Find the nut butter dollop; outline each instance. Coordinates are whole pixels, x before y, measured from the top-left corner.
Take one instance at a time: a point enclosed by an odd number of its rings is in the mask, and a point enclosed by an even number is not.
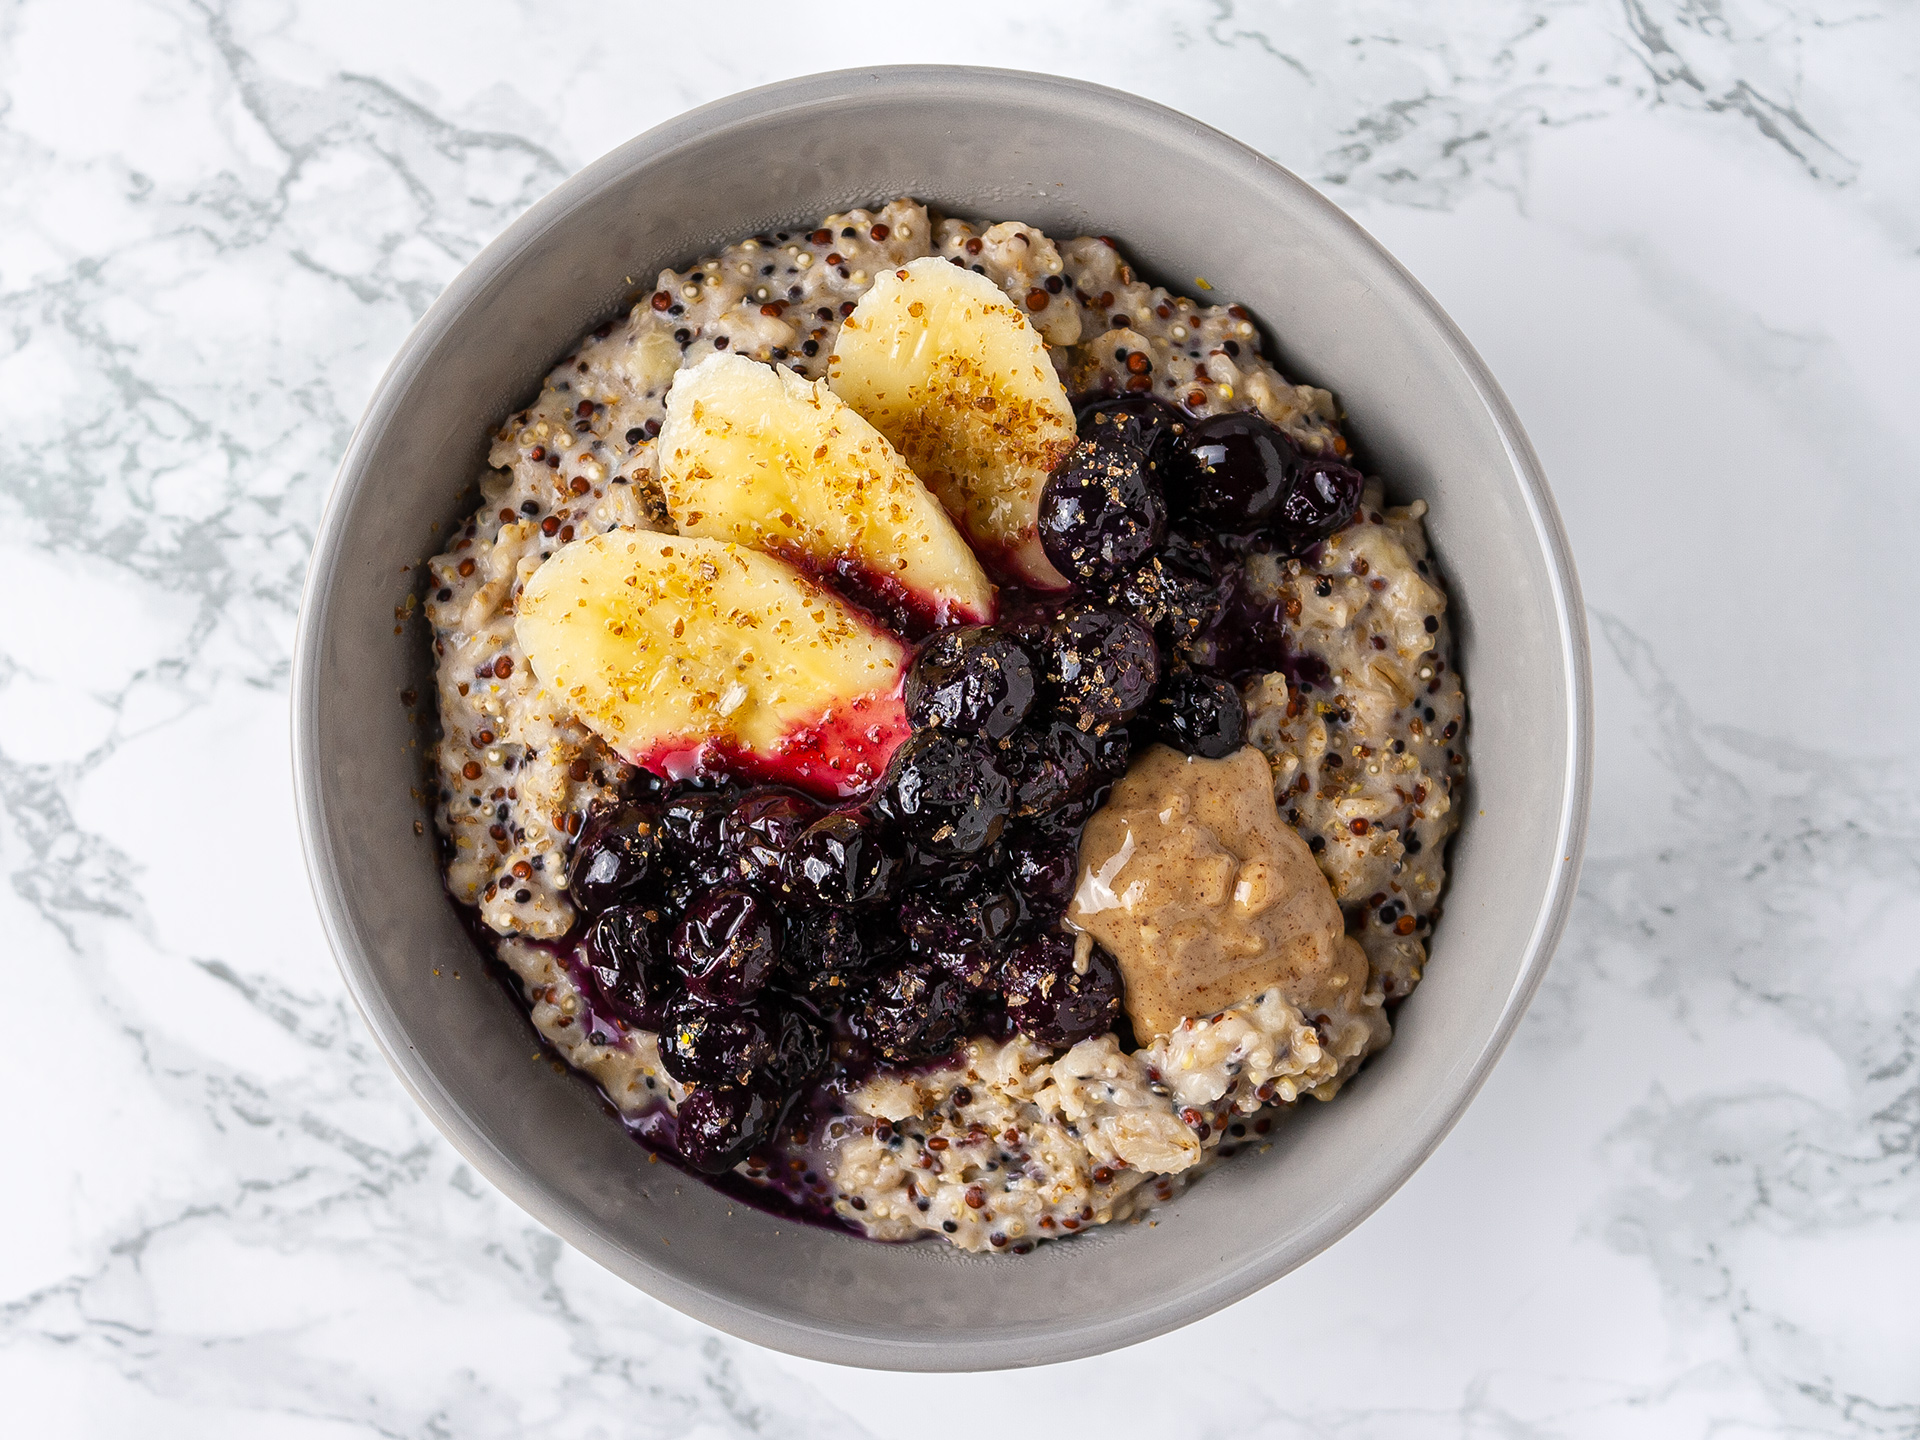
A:
[[[1263,754],[1250,746],[1221,761],[1190,757],[1157,745],[1138,758],[1082,832],[1079,882],[1068,916],[1115,955],[1125,979],[1127,1012],[1141,1041],[1170,1033],[1183,1018],[1207,1017],[1275,987],[1299,1009],[1346,1009],[1358,1002],[1368,976],[1364,954],[1343,932],[1343,916],[1305,842],[1279,818],[1270,768]]]

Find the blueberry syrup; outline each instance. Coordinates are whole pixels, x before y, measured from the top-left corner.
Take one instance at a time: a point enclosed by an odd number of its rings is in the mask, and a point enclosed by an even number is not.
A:
[[[1315,655],[1294,649],[1290,643],[1290,631],[1281,601],[1253,595],[1240,575],[1236,577],[1228,598],[1204,631],[1200,647],[1207,667],[1238,683],[1261,673],[1283,673],[1290,688],[1307,692],[1328,686],[1332,675],[1326,661]]]
[[[918,594],[896,578],[844,557],[827,566],[795,547],[776,545],[772,551],[879,625],[913,642],[939,630],[958,625],[982,623],[992,619],[992,614],[978,614],[949,600]]]
[[[543,942],[531,942],[549,950],[558,966],[578,991],[581,1008],[578,1018],[582,1031],[594,1043],[612,1046],[622,1044],[627,1038],[628,1028],[598,997],[597,989],[580,954],[577,941],[570,943],[564,939],[549,945]]]
[[[861,696],[784,738],[772,753],[756,752],[713,739],[686,746],[671,742],[625,758],[636,767],[669,780],[758,780],[775,784],[790,784],[824,797],[845,798],[867,790],[882,773],[893,752],[911,731],[898,685],[886,694]]]
[[[822,1116],[821,1123],[790,1122],[775,1145],[756,1152],[743,1163],[743,1169],[714,1174],[702,1172],[687,1163],[681,1153],[680,1125],[674,1111],[664,1101],[641,1112],[624,1115],[602,1099],[636,1141],[676,1169],[707,1184],[741,1204],[783,1220],[842,1231],[847,1228],[832,1210],[833,1197],[827,1178],[831,1173],[830,1157],[821,1133],[831,1100],[824,1096],[808,1097],[793,1108],[803,1117]]]
[[[1303,691],[1327,684],[1326,663],[1292,648],[1284,609],[1251,593],[1244,564],[1251,553],[1306,554],[1352,517],[1359,476],[1249,415],[1197,422],[1145,395],[1097,399],[1080,410],[1080,437],[1041,497],[1041,541],[1074,588],[1054,593],[1003,584],[995,618],[931,607],[863,567],[810,574],[918,646],[899,687],[824,715],[767,754],[708,743],[629,757],[638,768],[620,797],[583,818],[567,880],[580,919],[547,949],[580,994],[580,1022],[594,1042],[620,1046],[637,1029],[658,1036],[663,1067],[686,1089],[678,1116],[664,1098],[622,1121],[647,1148],[741,1201],[790,1219],[835,1225],[831,1135],[849,1092],[877,1072],[909,1072],[948,1063],[974,1034],[1003,1039],[1021,1031],[1052,1047],[1127,1028],[1118,965],[1099,948],[1084,964],[1061,920],[1074,878],[1080,832],[1138,746],[1157,742],[1216,759],[1245,743],[1241,681],[1272,670]],[[461,907],[465,921],[524,1010],[532,1008],[474,909]]]
[[[640,1111],[621,1111],[598,1085],[592,1086],[602,1106],[643,1148],[678,1171],[712,1186],[742,1204],[784,1220],[843,1231],[847,1228],[831,1210],[832,1195],[822,1186],[805,1183],[808,1172],[823,1180],[831,1172],[821,1135],[825,1125],[839,1110],[837,1097],[821,1085],[794,1105],[795,1116],[810,1119],[807,1144],[796,1146],[793,1128],[779,1136],[778,1154],[770,1151],[749,1161],[752,1176],[731,1171],[718,1175],[704,1173],[688,1164],[680,1152],[678,1121],[664,1094]],[[579,992],[583,1032],[606,1034],[609,1044],[623,1044],[629,1029],[594,1001],[594,989],[578,951],[579,926],[555,942],[516,937],[521,943],[549,952]],[[481,921],[478,908],[448,898],[483,958],[484,967],[531,1024],[532,1001],[516,975],[497,952],[502,937]],[[839,1084],[860,1083],[876,1068],[870,1060],[845,1068]],[[564,1056],[536,1030],[538,1046],[551,1063],[570,1069]],[[803,1154],[807,1162],[800,1171],[791,1170],[791,1149]],[[572,1070],[578,1080],[591,1084],[590,1077]]]

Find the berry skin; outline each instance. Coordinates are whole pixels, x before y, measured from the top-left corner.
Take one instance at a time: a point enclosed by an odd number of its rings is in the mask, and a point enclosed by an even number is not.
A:
[[[1245,746],[1247,717],[1240,689],[1224,678],[1180,668],[1167,675],[1146,716],[1155,738],[1184,753],[1210,759],[1222,759]]]
[[[687,791],[670,800],[660,810],[660,825],[664,846],[669,857],[680,864],[697,864],[716,854],[719,848],[723,820],[738,798],[737,793],[726,791]]]
[[[1037,693],[1036,667],[1031,656],[1017,638],[1004,631],[982,626],[937,632],[922,645],[909,672],[903,692],[908,717],[916,728],[938,727],[960,734],[981,734],[996,741],[1012,733],[1027,716]]]
[[[1026,913],[1017,894],[1004,883],[993,883],[951,899],[924,892],[909,897],[901,906],[900,924],[916,957],[930,961],[974,990],[987,986],[1003,948],[1025,923]]]
[[[1152,395],[1135,393],[1095,401],[1080,408],[1077,417],[1077,429],[1081,438],[1112,437],[1141,451],[1163,472],[1187,426],[1191,423],[1181,411]]]
[[[1164,656],[1181,657],[1204,639],[1234,592],[1239,569],[1182,536],[1174,535],[1164,550],[1137,569],[1117,578],[1106,594],[1108,607],[1135,617],[1152,626]]]
[[[1088,732],[1067,721],[1056,721],[1042,728],[1020,732],[1010,740],[1001,764],[1014,779],[1014,814],[1024,819],[1037,819],[1055,814],[1065,807],[1090,797],[1101,786],[1113,782],[1124,772],[1128,757],[1128,733],[1118,725],[1099,732]]]
[[[772,1096],[752,1087],[700,1085],[687,1092],[676,1109],[677,1150],[696,1170],[713,1175],[723,1174],[737,1166],[773,1132],[785,1107],[785,1096]]]
[[[766,1082],[788,1093],[797,1092],[813,1082],[826,1068],[831,1055],[827,1028],[819,1019],[794,1005],[790,1005],[780,1011],[774,1032],[772,1050],[765,1072]]]
[[[1014,814],[1025,819],[1040,816],[1087,792],[1093,783],[1092,739],[1067,722],[1057,722],[1042,729],[1020,732],[1009,744],[1002,763],[1014,780]]]
[[[899,885],[901,864],[885,847],[878,822],[873,816],[844,810],[827,815],[808,828],[785,855],[782,865],[782,893],[800,904],[819,909],[877,904],[893,896]]]
[[[779,916],[753,892],[738,888],[721,888],[710,891],[693,902],[672,933],[669,950],[690,1000],[710,1008],[734,1008],[747,1002],[762,990],[781,961]]]
[[[1085,729],[1125,722],[1148,702],[1159,677],[1159,656],[1152,632],[1141,620],[1101,607],[1085,605],[1068,608],[1049,626],[1045,656],[1045,677],[1056,711]]]
[[[794,1099],[826,1069],[830,1054],[826,1028],[816,1017],[790,1005],[774,1013],[763,1009],[755,1013],[762,1030],[755,1038],[757,1066],[747,1077],[704,1078],[686,1093],[676,1111],[679,1152],[697,1169],[710,1174],[722,1173],[740,1163],[775,1130]]]
[[[785,855],[810,825],[822,817],[823,809],[812,800],[796,792],[775,788],[753,790],[740,797],[722,820],[719,831],[719,847],[727,874],[737,881],[770,889],[778,887]]]
[[[1007,876],[1031,915],[1038,920],[1052,921],[1065,912],[1071,900],[1077,881],[1078,866],[1077,843],[1070,837],[1049,835],[1035,830],[1022,830],[1008,845]]]
[[[1004,883],[992,882],[968,893],[949,898],[927,893],[913,894],[902,904],[900,917],[901,929],[916,950],[953,951],[997,946],[1012,936],[1024,919],[1019,897]]]
[[[1291,438],[1256,415],[1235,413],[1210,417],[1191,426],[1181,440],[1168,477],[1169,500],[1178,518],[1203,531],[1208,528],[1243,536],[1270,529],[1286,554],[1300,554],[1350,521],[1362,487],[1359,472],[1333,458],[1307,455]]]
[[[1123,983],[1116,961],[1098,945],[1092,943],[1084,973],[1075,969],[1076,937],[1055,931],[1030,940],[1008,957],[998,980],[1011,1025],[1044,1044],[1065,1047],[1112,1029],[1121,1014]]]
[[[676,979],[667,951],[665,918],[658,910],[643,903],[629,903],[603,911],[589,926],[578,952],[598,1001],[625,1025],[657,1032],[677,991]]]
[[[1112,433],[1111,427],[1101,427],[1102,432],[1081,440],[1047,480],[1041,498],[1037,523],[1043,548],[1055,567],[1082,587],[1102,587],[1146,561],[1166,540],[1167,510],[1156,468],[1145,452]]]
[[[1046,813],[1028,818],[1029,822],[1036,831],[1059,837],[1076,846],[1082,828],[1106,797],[1105,782],[1078,798],[1061,803]],[[1112,732],[1124,742],[1127,738],[1127,731]],[[1118,773],[1125,773],[1123,767]]]
[[[927,952],[918,956],[964,987],[970,999],[976,998],[991,987],[998,970],[998,957],[984,950],[965,950],[946,952]]]
[[[803,994],[823,1005],[834,1005],[847,998],[877,969],[904,954],[905,941],[889,917],[858,915],[843,908],[790,916],[785,942],[782,983],[797,993]]]
[[[729,1010],[714,1010],[684,999],[670,1008],[660,1037],[662,1059],[667,1068],[682,1084],[754,1085],[774,1054],[778,1018],[770,1007],[757,1001]]]
[[[965,991],[960,983],[929,964],[913,961],[875,979],[847,1016],[851,1028],[882,1060],[906,1064],[949,1054],[963,1036],[967,1013]]]
[[[1351,522],[1361,494],[1363,478],[1358,470],[1328,457],[1304,457],[1272,530],[1287,554],[1301,555]]]
[[[702,893],[729,880],[719,848],[721,822],[739,797],[737,791],[684,791],[660,805],[661,856],[658,868],[662,896],[671,910],[681,911]]]
[[[881,802],[886,814],[915,846],[943,860],[977,855],[999,838],[1012,803],[1012,787],[987,745],[939,730],[916,731],[895,752],[881,786]]]
[[[724,865],[716,851],[709,855],[704,863],[696,867],[674,864],[663,867],[661,892],[667,909],[677,914],[683,912],[708,891],[736,883],[734,870]]]
[[[575,846],[568,882],[569,894],[589,915],[636,895],[659,866],[661,847],[658,810],[651,805],[626,803],[597,811],[589,817]]]
[[[1257,415],[1228,412],[1192,424],[1183,438],[1168,479],[1169,499],[1179,519],[1195,523],[1198,529],[1215,528],[1228,533],[1247,534],[1264,529],[1276,519],[1295,475],[1299,452],[1286,435]]]

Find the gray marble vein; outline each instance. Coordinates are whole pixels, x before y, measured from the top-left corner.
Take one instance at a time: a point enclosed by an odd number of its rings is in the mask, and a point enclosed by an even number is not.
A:
[[[8,985],[0,1365],[11,1432],[52,1435],[837,1437],[957,1428],[956,1413],[1075,1438],[1149,1427],[1196,1437],[1920,1436],[1920,761],[1920,645],[1910,619],[1920,451],[1920,12],[1898,0],[1538,0],[1442,7],[1410,0],[1075,0],[1028,13],[900,10],[802,24],[803,9],[755,0],[710,14],[635,2],[583,12],[505,0],[375,5],[364,0],[0,0],[0,543],[13,622],[0,635],[0,899]],[[574,168],[686,105],[805,70],[928,58],[1057,70],[1148,94],[1240,135],[1305,175],[1379,234],[1446,303],[1507,382],[1556,482],[1592,605],[1601,721],[1593,843],[1570,935],[1511,1053],[1441,1153],[1353,1237],[1256,1298],[1139,1350],[1036,1372],[937,1381],[838,1370],[761,1352],[676,1316],[569,1251],[468,1171],[395,1085],[343,994],[312,914],[292,830],[284,703],[297,593],[326,484],[374,381],[415,317],[488,239]]]

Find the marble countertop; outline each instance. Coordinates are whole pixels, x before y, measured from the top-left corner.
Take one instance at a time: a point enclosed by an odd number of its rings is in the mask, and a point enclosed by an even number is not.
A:
[[[1920,503],[1920,13],[1882,0],[1537,0],[1457,6],[1189,0],[870,12],[809,26],[805,7],[340,0],[13,0],[0,6],[0,532],[10,622],[0,634],[0,898],[9,1001],[0,1024],[8,1182],[0,1190],[0,1388],[13,1434],[294,1437],[570,1435],[849,1437],[945,1428],[948,1399],[1022,1429],[1075,1438],[1135,1427],[1191,1437],[1920,1436],[1920,777],[1916,630],[1903,627]],[[1370,227],[1448,307],[1509,389],[1556,486],[1591,607],[1600,723],[1592,839],[1577,910],[1539,999],[1480,1100],[1434,1158],[1353,1237],[1241,1305],[1133,1351],[1039,1371],[936,1381],[823,1367],[758,1350],[677,1316],[571,1252],[473,1175],[405,1097],[350,1008],[320,934],[297,851],[286,753],[289,653],[304,563],[330,474],[375,379],[421,310],[484,242],[571,170],[681,108],[790,73],[927,58],[1083,75],[1184,108],[1274,154]]]

